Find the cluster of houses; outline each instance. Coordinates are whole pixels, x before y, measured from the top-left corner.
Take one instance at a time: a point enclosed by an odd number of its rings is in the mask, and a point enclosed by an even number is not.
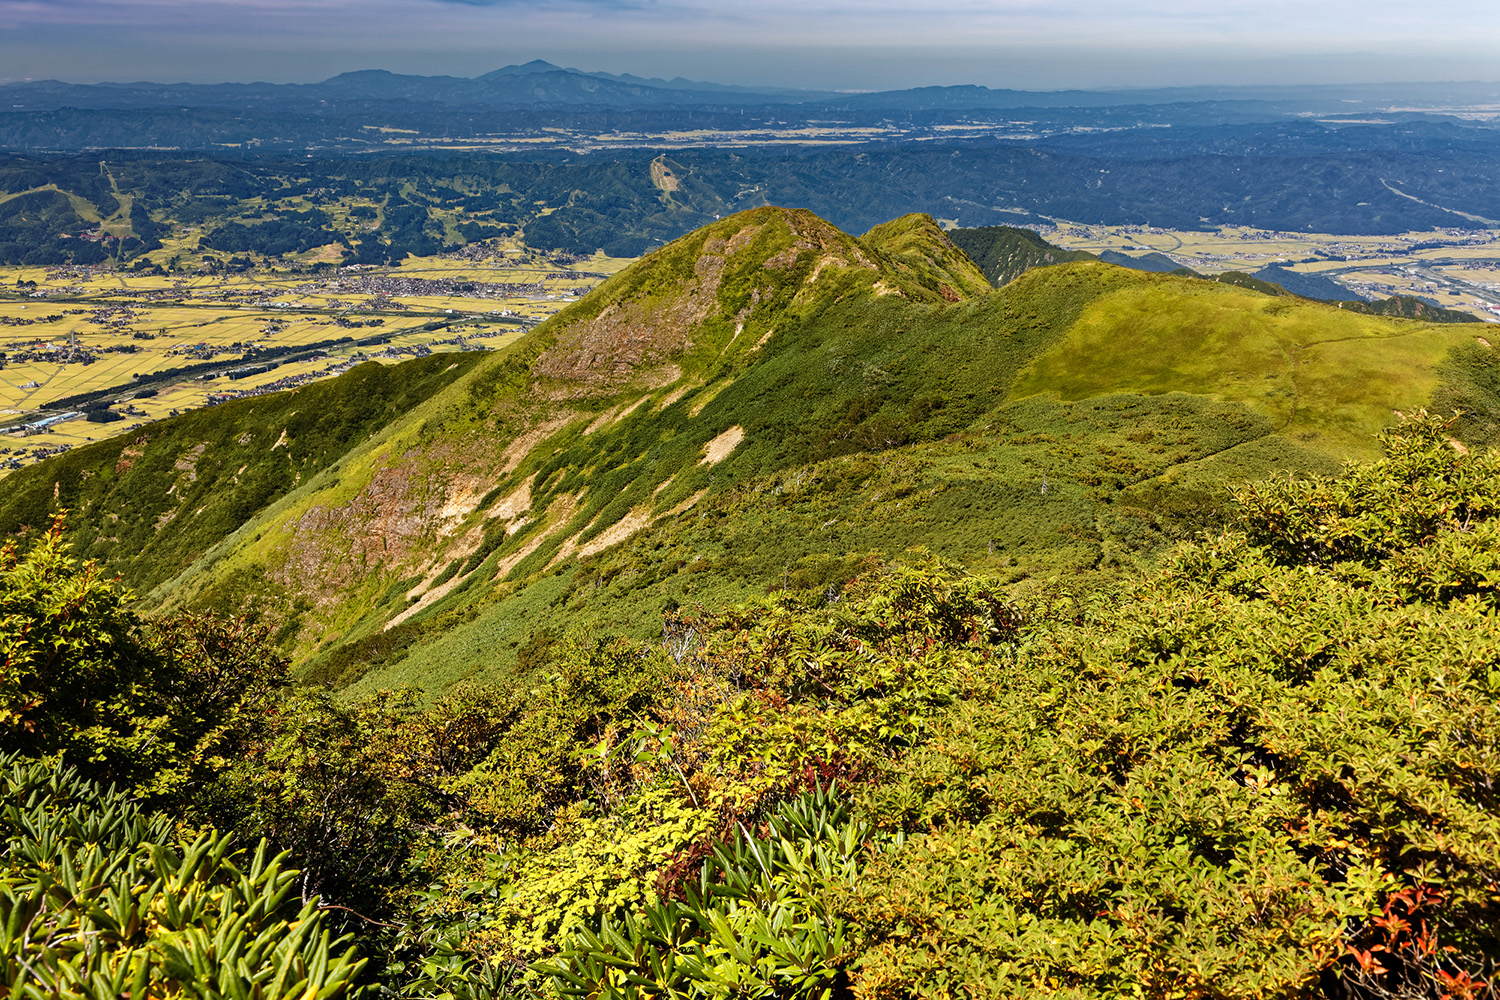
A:
[[[26,463],[38,461],[48,457],[68,451],[73,447],[69,444],[57,444],[59,445],[40,446],[29,450],[24,448],[12,450],[8,448],[0,449],[0,469],[9,470],[15,470],[21,468]]]
[[[55,322],[64,318],[65,313],[55,313],[43,316],[29,317],[7,316],[0,316],[0,326],[27,326]]]
[[[368,295],[383,303],[382,308],[395,308],[388,303],[396,297],[461,297],[477,299],[499,299],[525,297],[538,297],[545,294],[545,287],[540,281],[524,282],[483,282],[464,279],[435,279],[411,277],[394,274],[357,274],[324,281],[310,282],[295,287],[294,292],[300,295],[324,295],[332,293]],[[572,273],[547,277],[576,277]]]

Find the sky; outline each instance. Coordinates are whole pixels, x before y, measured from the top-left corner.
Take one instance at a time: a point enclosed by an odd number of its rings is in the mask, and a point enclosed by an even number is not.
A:
[[[205,82],[312,82],[358,68],[465,77],[537,58],[575,68],[736,84],[839,90],[882,90],[927,85],[973,84],[1036,90],[1215,84],[1289,84],[1500,79],[1500,18],[1493,0],[1070,0],[1064,3],[1047,0],[758,0],[752,3],[705,0],[0,0],[0,80]]]

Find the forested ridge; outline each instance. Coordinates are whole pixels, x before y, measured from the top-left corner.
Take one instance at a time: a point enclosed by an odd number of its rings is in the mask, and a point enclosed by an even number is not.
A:
[[[0,263],[54,264],[138,261],[171,232],[199,228],[202,249],[275,256],[338,244],[347,264],[383,263],[522,230],[530,246],[550,251],[635,257],[727,214],[770,204],[806,208],[850,231],[863,231],[903,212],[922,211],[962,227],[1039,224],[1052,219],[1197,230],[1240,225],[1305,233],[1392,234],[1449,227],[1486,228],[1500,215],[1494,184],[1500,157],[1491,132],[1436,122],[1334,128],[1309,121],[1203,127],[1135,127],[1027,141],[873,144],[848,147],[563,151],[535,155],[377,149],[354,157],[325,150],[226,153],[221,143],[185,144],[178,154],[134,149],[125,135],[88,144],[107,153],[0,153]],[[154,127],[119,112],[77,112],[102,116],[101,127],[126,133]],[[72,238],[111,218],[118,245]],[[674,112],[676,129],[711,125]]]
[[[0,556],[0,743],[6,840],[0,868],[0,970],[9,996],[777,996],[1485,997],[1493,994],[1500,928],[1500,670],[1500,457],[1453,446],[1449,421],[1419,413],[1382,435],[1385,457],[1323,476],[1255,482],[1233,494],[1224,528],[1174,548],[1158,566],[1088,595],[1059,586],[1019,600],[994,580],[921,553],[869,566],[840,587],[789,588],[737,607],[667,607],[652,642],[581,633],[535,644],[513,683],[465,687],[429,703],[405,691],[352,700],[293,685],[262,624],[205,613],[140,616],[119,584],[68,554],[66,521]]]

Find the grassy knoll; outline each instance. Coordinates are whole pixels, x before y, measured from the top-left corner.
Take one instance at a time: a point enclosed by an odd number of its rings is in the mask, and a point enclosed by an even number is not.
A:
[[[1391,421],[1393,411],[1430,399],[1438,384],[1437,366],[1450,349],[1475,342],[1473,328],[1387,320],[1287,298],[1275,298],[1183,278],[1117,277],[1119,287],[1090,304],[1067,335],[1033,361],[1014,386],[1017,394],[1054,393],[1063,399],[1082,399],[1108,391],[1203,393],[1242,403],[1271,419],[1279,432],[1335,453],[1362,453],[1370,447],[1371,434]]]

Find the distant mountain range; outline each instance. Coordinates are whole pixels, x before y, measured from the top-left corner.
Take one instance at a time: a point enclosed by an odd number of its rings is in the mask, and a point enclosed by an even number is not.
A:
[[[1226,102],[1260,107],[1267,113],[1341,113],[1389,109],[1393,104],[1434,111],[1500,102],[1500,83],[1393,84],[1345,86],[1266,86],[1040,91],[993,89],[978,85],[936,86],[857,94],[784,88],[736,86],[678,79],[667,80],[563,68],[539,59],[469,78],[399,74],[377,69],[347,72],[315,84],[234,83],[204,84],[146,82],[75,84],[50,80],[0,85],[0,99],[12,112],[88,108],[93,109],[254,106],[269,102],[297,104],[322,101],[413,101],[455,105],[580,105],[612,107],[763,105],[821,106],[826,110],[853,111],[887,110],[926,111],[1097,108]]]
[[[357,71],[312,84],[21,83],[0,91],[0,262],[60,263],[62,234],[78,230],[79,195],[107,216],[128,210],[132,232],[169,224],[236,223],[234,242],[279,250],[284,242],[223,216],[232,199],[307,197],[320,204],[356,193],[386,204],[385,180],[398,175],[429,190],[414,202],[398,190],[377,239],[366,232],[360,252],[395,259],[511,227],[540,249],[634,256],[735,211],[772,204],[810,209],[847,231],[862,231],[891,216],[920,210],[957,227],[1043,224],[1049,220],[1191,229],[1231,225],[1299,232],[1361,234],[1493,227],[1500,216],[1500,119],[1483,108],[1500,106],[1500,83],[1028,92],[961,85],[858,94],[747,87],[581,71],[537,60],[468,78]]]

